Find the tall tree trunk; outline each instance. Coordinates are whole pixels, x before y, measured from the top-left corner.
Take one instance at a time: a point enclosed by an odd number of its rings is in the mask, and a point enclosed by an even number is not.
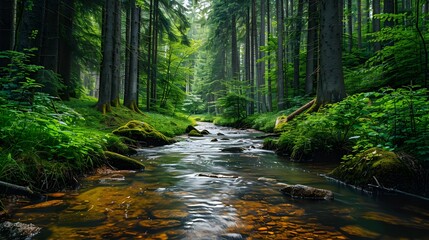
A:
[[[348,28],[347,26],[348,34],[348,52],[350,52],[351,54],[353,47],[353,24],[352,7],[352,0],[347,0],[347,18]]]
[[[14,20],[15,0],[3,0],[0,6],[0,51],[9,50],[11,50],[13,46],[14,32]]]
[[[115,0],[105,0],[103,11],[102,52],[102,60],[100,72],[99,97],[97,105],[97,109],[104,114],[111,111],[111,97],[112,77],[112,73],[114,42],[114,18]]]
[[[15,26],[14,22],[15,8],[15,0],[4,0],[0,5],[0,51],[11,50],[13,49],[14,33]],[[0,59],[0,68],[6,66],[9,62],[5,59]]]
[[[258,58],[258,53],[257,48],[258,44],[257,37],[257,26],[256,5],[256,0],[252,0],[251,13],[251,26],[250,24],[251,29],[251,33],[250,37],[251,43],[251,54],[250,58],[251,60],[251,74],[250,72],[251,80],[251,99],[258,101],[257,95],[255,95],[255,78],[257,82],[255,73],[257,73],[256,66],[256,61]],[[253,102],[252,100],[249,114],[254,114],[255,106],[254,100]],[[259,106],[259,102],[257,102],[257,107]]]
[[[375,33],[380,31],[381,30],[380,19],[375,17],[374,16],[374,15],[379,14],[380,14],[381,8],[380,4],[380,0],[373,0],[373,5],[372,7],[373,11],[373,32]],[[379,42],[375,42],[374,45],[374,51],[376,52],[381,50],[381,45]]]
[[[151,107],[151,89],[152,83],[151,85],[152,77],[152,60],[153,62],[152,55],[153,28],[154,22],[154,0],[150,0],[149,11],[149,22],[148,37],[147,35],[148,41],[148,50],[147,55],[148,59],[147,68],[147,72],[146,93],[146,107],[147,111],[150,111]]]
[[[124,105],[134,111],[140,112],[137,104],[138,92],[138,67],[139,45],[139,36],[140,16],[141,12],[140,8],[136,6],[136,0],[130,0],[130,24],[130,47],[128,55],[129,55],[128,72],[129,75],[126,79],[129,81],[124,85],[126,86],[125,90],[124,99]]]
[[[357,0],[357,39],[358,49],[362,49],[362,3],[361,1],[363,0]]]
[[[252,89],[251,66],[252,61],[251,60],[251,41],[250,12],[250,8],[251,7],[247,6],[246,13],[246,20],[245,31],[246,29],[245,38],[245,79],[247,82],[248,86],[247,93],[247,97],[252,100],[252,95],[253,93],[251,89]],[[250,114],[252,107],[253,109],[252,102],[248,102],[247,105],[247,114]]]
[[[268,68],[267,72],[268,72],[267,80],[268,88],[267,103],[268,111],[271,112],[273,111],[273,107],[272,104],[273,100],[272,91],[272,80],[271,75],[270,73],[272,68],[271,63],[271,51],[268,51]],[[268,38],[270,38],[271,34],[271,13],[270,0],[266,0],[267,10],[267,30]]]
[[[151,88],[151,93],[150,102],[151,108],[156,107],[157,99],[157,76],[158,66],[157,68],[158,60],[158,47],[159,25],[159,0],[154,0],[154,15],[152,33],[152,58],[151,85],[150,90]]]
[[[60,28],[59,55],[58,72],[62,77],[65,88],[60,97],[64,100],[68,100],[72,97],[76,97],[75,89],[72,85],[71,79],[73,52],[72,40],[73,36],[72,34],[73,30],[73,23],[75,12],[75,1],[71,0],[66,3],[62,1],[60,4],[60,14],[59,16]]]
[[[283,24],[277,24],[277,39],[278,37],[277,46],[276,60],[277,76],[277,105],[278,111],[283,110],[285,107],[285,101],[284,97],[285,89],[284,81],[283,64],[283,56],[284,58],[283,49],[283,40],[284,28]],[[278,23],[282,23],[284,22],[283,15],[283,0],[276,0],[276,15],[277,21]]]
[[[392,14],[396,13],[396,0],[384,0],[384,9],[383,13],[388,14]],[[387,19],[384,23],[384,26],[387,27],[393,27],[394,25],[394,20]]]
[[[266,0],[260,0],[260,20],[259,43],[258,48],[259,54],[258,71],[257,75],[258,77],[257,81],[258,85],[258,112],[266,112],[266,106],[265,89],[265,52],[260,48],[264,46],[265,46],[265,27],[266,5],[265,7]]]
[[[120,73],[121,67],[121,34],[122,12],[121,1],[115,1],[114,22],[114,35],[113,44],[114,48],[113,53],[112,80],[111,99],[111,106],[116,107],[120,105],[120,93],[119,95],[121,80],[121,71]]]
[[[307,55],[306,74],[306,78],[305,91],[306,95],[311,95],[314,91],[314,83],[316,82],[317,72],[317,64],[318,40],[317,38],[319,13],[318,8],[318,0],[309,0],[308,5],[309,3],[308,10],[308,25],[307,48]]]
[[[125,45],[124,49],[125,55],[125,67],[124,72],[125,70],[124,79],[124,92],[123,90],[124,98],[124,107],[126,99],[130,99],[130,70],[131,40],[131,28],[132,24],[131,20],[131,16],[133,12],[132,5],[132,0],[128,0],[126,8],[125,33]]]
[[[294,91],[294,95],[297,96],[299,95],[300,83],[299,84],[300,70],[300,50],[302,25],[303,11],[303,0],[298,0],[297,17],[296,17],[293,41],[294,41],[293,53],[294,75],[293,83]]]
[[[239,51],[238,48],[237,39],[236,22],[236,18],[235,14],[232,14],[231,19],[231,63],[232,75],[233,79],[238,80],[240,79]]]
[[[319,105],[341,101],[345,96],[345,90],[342,65],[342,48],[341,44],[342,32],[342,25],[340,16],[341,6],[338,1],[330,0],[321,0],[321,21],[320,25],[321,27],[320,34],[321,32],[320,47],[320,78],[318,82],[316,104]]]
[[[59,28],[59,1],[55,0],[46,0],[45,3],[44,10],[45,16],[43,24],[42,37],[42,44],[40,50],[40,64],[48,70],[52,70],[53,72],[58,73],[58,65],[59,59],[58,55],[59,51],[59,39],[60,35]]]

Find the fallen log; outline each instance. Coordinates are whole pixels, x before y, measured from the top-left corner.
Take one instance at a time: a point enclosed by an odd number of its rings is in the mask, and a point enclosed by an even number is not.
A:
[[[28,187],[24,187],[19,185],[8,183],[9,182],[0,181],[0,194],[11,195],[19,195],[28,197],[35,200],[40,200],[44,198],[45,197],[41,194],[32,190]]]
[[[311,107],[315,103],[315,99],[314,99],[302,106],[298,109],[293,112],[286,117],[286,122],[291,120],[303,112]]]

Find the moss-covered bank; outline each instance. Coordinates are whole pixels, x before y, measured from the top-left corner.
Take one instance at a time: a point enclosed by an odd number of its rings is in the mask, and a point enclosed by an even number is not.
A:
[[[347,161],[342,162],[339,166],[332,171],[329,175],[337,179],[352,185],[364,188],[369,188],[370,185],[373,185],[386,188],[391,188],[414,193],[427,194],[429,189],[428,177],[427,173],[418,161],[407,155],[399,155],[395,153],[378,148],[371,148],[353,157]]]
[[[86,173],[90,173],[96,168],[108,163],[107,160],[114,161],[115,165],[133,151],[124,142],[131,141],[129,134],[125,137],[113,134],[112,131],[126,125],[128,122],[137,123],[145,122],[142,126],[152,126],[145,129],[149,137],[153,133],[161,138],[145,138],[147,145],[156,145],[161,142],[170,143],[173,136],[184,133],[186,127],[193,123],[185,117],[177,115],[164,115],[156,113],[135,113],[124,107],[113,107],[112,112],[104,115],[97,111],[95,107],[97,100],[93,98],[73,99],[68,102],[51,102],[48,97],[42,96],[38,101],[34,102],[31,111],[26,110],[22,111],[0,106],[0,180],[28,187],[38,191],[45,192],[60,190],[66,187],[73,187],[79,177]],[[130,163],[122,165],[134,168],[142,168]],[[106,150],[121,154],[114,157],[108,151],[106,156]]]

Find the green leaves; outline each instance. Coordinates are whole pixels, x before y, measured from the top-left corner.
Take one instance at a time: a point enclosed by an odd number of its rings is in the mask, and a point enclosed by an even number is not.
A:
[[[404,151],[423,160],[429,160],[429,111],[427,90],[414,87],[396,89],[386,88],[378,92],[370,92],[353,95],[338,103],[326,107],[319,112],[303,116],[299,119],[288,123],[286,130],[282,135],[279,142],[280,146],[290,151],[292,157],[308,157],[316,151],[341,151],[341,149],[358,153],[373,147],[377,147],[392,151]]]

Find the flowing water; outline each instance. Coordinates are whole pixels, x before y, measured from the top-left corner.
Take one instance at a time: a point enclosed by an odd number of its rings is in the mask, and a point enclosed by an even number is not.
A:
[[[142,172],[115,172],[86,179],[79,190],[62,194],[56,194],[47,202],[17,209],[13,213],[11,220],[35,224],[44,228],[35,239],[251,239],[429,239],[429,202],[397,196],[374,197],[320,176],[332,169],[332,165],[321,165],[292,163],[280,158],[270,151],[261,150],[261,141],[254,137],[262,134],[249,130],[237,130],[219,127],[202,122],[198,129],[206,129],[212,133],[202,138],[194,138],[182,137],[183,141],[167,146],[140,150],[137,157],[145,162],[146,170]],[[298,200],[282,195],[278,190],[282,187],[277,183],[302,184],[332,190],[336,198],[331,201]],[[245,151],[236,153],[221,150],[233,147],[242,147]],[[213,138],[219,139],[214,143]]]

